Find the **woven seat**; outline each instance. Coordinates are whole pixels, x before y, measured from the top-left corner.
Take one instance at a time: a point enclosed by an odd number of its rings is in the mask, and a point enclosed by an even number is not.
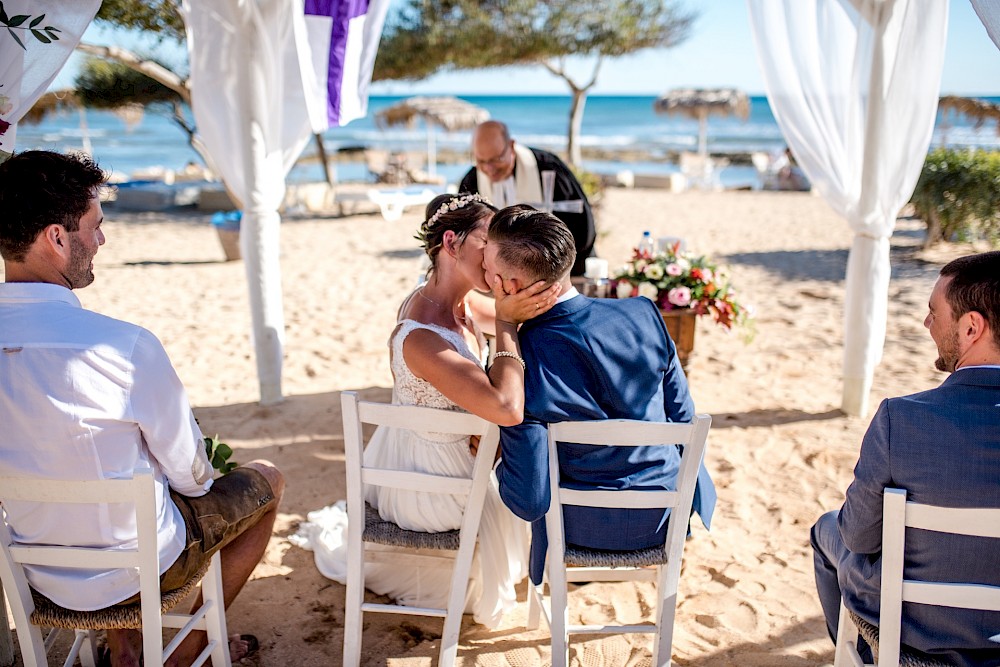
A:
[[[140,602],[124,605],[118,605],[92,611],[81,611],[64,608],[32,588],[31,593],[35,608],[31,615],[31,621],[34,625],[65,629],[113,629],[142,629],[142,612]],[[191,593],[207,572],[209,564],[207,562],[199,572],[180,588],[161,594],[161,613],[166,613],[175,607]]]
[[[362,538],[364,541],[383,545],[421,549],[431,549],[457,551],[460,545],[460,531],[456,530],[434,533],[407,530],[390,521],[383,520],[376,509],[369,504],[365,502],[365,527]]]
[[[565,549],[564,563],[571,566],[588,567],[624,567],[633,568],[659,565],[664,564],[668,561],[664,547],[660,546],[631,551],[607,551],[567,545]]]
[[[878,657],[879,633],[878,628],[853,612],[848,610],[850,616],[862,638],[871,648],[877,664]],[[901,667],[948,667],[948,663],[912,653],[903,648],[901,648],[899,663]]]

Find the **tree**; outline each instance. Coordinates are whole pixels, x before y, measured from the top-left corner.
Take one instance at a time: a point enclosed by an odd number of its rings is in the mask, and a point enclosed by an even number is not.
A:
[[[673,47],[686,39],[695,16],[668,0],[612,0],[600,3],[581,2],[577,0],[410,0],[387,25],[381,41],[373,78],[377,80],[398,79],[422,79],[442,69],[472,69],[510,65],[541,65],[568,83],[572,96],[568,132],[568,157],[571,164],[578,165],[581,159],[579,137],[587,93],[595,85],[603,60],[651,48]],[[593,57],[594,63],[589,82],[576,82],[567,71],[566,59],[571,56]]]

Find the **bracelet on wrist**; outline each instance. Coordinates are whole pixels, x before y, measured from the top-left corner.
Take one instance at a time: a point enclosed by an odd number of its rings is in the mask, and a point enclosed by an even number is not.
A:
[[[522,370],[526,370],[526,365],[524,359],[516,353],[508,351],[499,351],[494,354],[494,364],[497,359],[504,357],[510,358],[518,362],[522,368]]]

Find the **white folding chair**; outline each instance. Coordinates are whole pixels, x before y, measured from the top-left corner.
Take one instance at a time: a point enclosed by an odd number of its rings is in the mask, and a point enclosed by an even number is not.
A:
[[[948,508],[907,502],[905,489],[885,488],[883,502],[882,563],[879,624],[877,628],[851,612],[841,603],[834,667],[864,666],[856,647],[859,634],[871,646],[878,667],[949,665],[945,662],[934,662],[901,650],[900,640],[903,602],[989,611],[1000,611],[1000,586],[955,582],[927,582],[905,579],[903,574],[906,527],[951,534],[1000,539],[1000,508]]]
[[[344,632],[343,664],[347,667],[359,665],[362,640],[362,617],[365,612],[390,613],[441,617],[445,619],[439,655],[439,666],[449,667],[455,663],[468,581],[483,508],[499,439],[499,427],[473,415],[456,411],[359,401],[356,392],[342,392],[342,400],[347,477],[348,528],[348,563]],[[415,430],[478,436],[480,441],[471,478],[460,478],[364,466],[362,423]],[[417,564],[453,568],[447,609],[364,603],[364,564],[366,560],[374,562],[400,562],[403,566]],[[381,519],[378,512],[365,504],[365,485],[467,496],[461,529],[439,534],[405,530],[393,523]],[[398,547],[392,551],[367,551],[366,542]],[[407,549],[434,549],[442,552],[441,556],[413,553],[407,553]]]
[[[704,456],[711,419],[709,415],[697,415],[691,423],[657,423],[629,420],[609,420],[554,423],[549,425],[549,454],[552,500],[545,519],[549,543],[546,570],[551,599],[545,601],[541,587],[529,586],[528,627],[537,628],[539,614],[544,615],[550,627],[553,667],[564,667],[569,662],[568,637],[572,634],[655,633],[652,665],[670,666],[673,628],[682,555],[699,469]],[[556,442],[627,447],[672,444],[684,445],[675,490],[578,490],[561,487]],[[635,551],[609,552],[566,546],[562,510],[565,505],[607,508],[672,508],[664,546]],[[657,580],[658,601],[655,624],[623,625],[568,625],[567,581],[628,581],[632,580]]]
[[[28,667],[46,666],[48,653],[60,629],[74,629],[76,636],[64,665],[68,667],[79,657],[84,667],[93,667],[96,660],[94,629],[142,629],[144,665],[161,665],[192,630],[204,630],[208,636],[208,645],[192,664],[201,666],[210,658],[216,667],[230,665],[219,554],[212,557],[210,565],[179,590],[160,594],[155,491],[152,471],[141,468],[132,478],[96,481],[71,481],[0,477],[0,502],[21,501],[45,503],[126,503],[134,505],[138,538],[138,548],[109,550],[89,547],[20,545],[13,540],[5,519],[0,522],[0,578],[10,603],[24,664]],[[24,564],[83,569],[139,568],[140,603],[84,612],[62,608],[30,588],[23,568]],[[203,605],[192,614],[167,612],[191,593],[200,579]],[[173,628],[181,630],[164,649],[162,628]],[[39,627],[53,628],[44,641]]]

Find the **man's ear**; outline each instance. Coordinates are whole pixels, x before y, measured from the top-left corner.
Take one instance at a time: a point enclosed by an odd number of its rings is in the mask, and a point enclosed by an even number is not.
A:
[[[978,342],[985,335],[989,336],[989,329],[986,321],[982,314],[976,311],[970,311],[959,317],[958,330],[960,340],[965,347],[970,347]]]
[[[70,249],[68,232],[62,225],[56,224],[51,224],[44,228],[39,237],[43,242],[47,250],[61,256],[68,256]]]

